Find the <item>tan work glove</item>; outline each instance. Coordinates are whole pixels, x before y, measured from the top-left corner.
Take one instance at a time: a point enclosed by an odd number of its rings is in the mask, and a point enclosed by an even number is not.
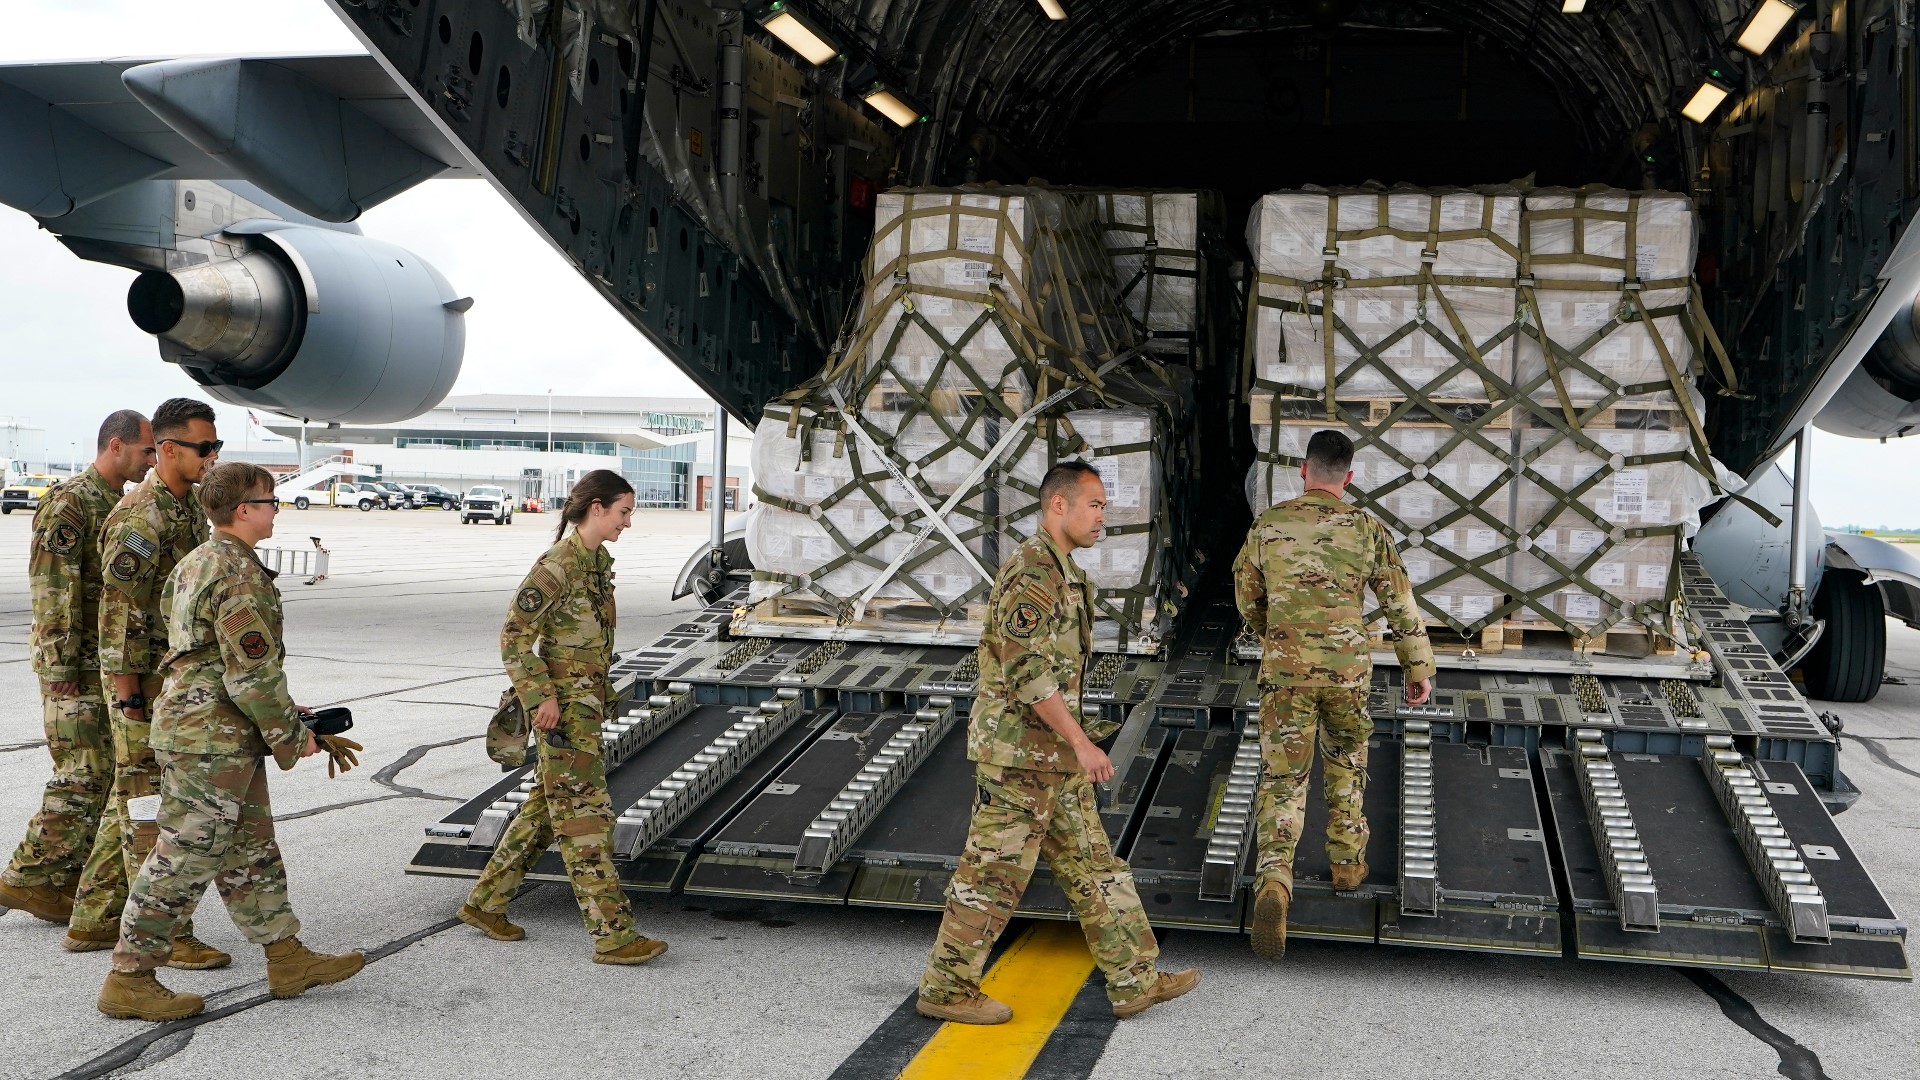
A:
[[[322,750],[329,755],[328,769],[330,779],[339,774],[345,774],[358,764],[357,753],[365,748],[362,745],[341,735],[316,735],[314,737]]]

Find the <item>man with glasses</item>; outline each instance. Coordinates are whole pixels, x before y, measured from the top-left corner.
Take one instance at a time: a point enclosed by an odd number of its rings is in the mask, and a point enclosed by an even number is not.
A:
[[[119,938],[118,922],[129,882],[138,870],[132,829],[126,825],[127,800],[157,792],[158,770],[149,744],[149,703],[160,696],[168,629],[161,603],[162,584],[182,558],[209,538],[208,520],[195,499],[196,482],[216,462],[219,446],[212,407],[194,398],[172,398],[158,406],[151,422],[158,455],[151,475],[123,498],[106,518],[100,547],[105,586],[99,607],[100,663],[110,701],[115,765],[112,796],[76,894],[64,947],[75,952],[111,949]],[[168,965],[191,970],[225,967],[231,956],[196,939],[189,919],[181,924]]]
[[[265,765],[269,756],[285,771],[323,745],[304,726],[285,679],[282,605],[272,574],[259,562],[253,548],[273,534],[277,511],[271,474],[255,465],[235,462],[210,469],[197,495],[201,507],[214,522],[213,538],[184,557],[165,585],[168,643],[163,664],[167,677],[153,711],[150,745],[160,768],[158,840],[131,883],[110,973],[96,1003],[105,1015],[165,1022],[194,1015],[205,1007],[201,995],[172,993],[153,974],[179,952],[178,927],[213,881],[233,922],[249,941],[265,948],[268,990],[279,999],[354,976],[365,963],[361,953],[328,956],[307,949],[296,935],[301,928],[288,899],[286,871],[275,836]]]
[[[103,572],[98,536],[101,525],[127,483],[141,480],[150,468],[155,448],[146,418],[134,410],[120,410],[107,417],[98,432],[96,460],[84,473],[50,487],[35,515],[28,567],[31,583],[31,664],[41,681],[46,742],[53,761],[53,777],[45,787],[41,806],[0,879],[0,913],[16,907],[46,921],[65,924],[71,913],[74,888],[99,827],[113,775],[112,739],[99,671],[97,622]]]

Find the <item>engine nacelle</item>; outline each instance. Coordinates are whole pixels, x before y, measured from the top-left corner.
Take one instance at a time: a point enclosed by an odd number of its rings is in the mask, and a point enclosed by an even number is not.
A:
[[[360,235],[271,220],[254,220],[230,226],[225,233],[250,238],[251,249],[242,256],[164,272],[142,272],[128,292],[128,311],[139,328],[159,336],[162,359],[178,364],[219,400],[309,420],[378,423],[407,419],[427,411],[446,397],[459,373],[464,346],[464,313],[470,306],[431,265],[405,249]]]
[[[1905,436],[1920,431],[1920,296],[1898,313],[1813,423],[1831,433],[1857,438],[1884,438]]]

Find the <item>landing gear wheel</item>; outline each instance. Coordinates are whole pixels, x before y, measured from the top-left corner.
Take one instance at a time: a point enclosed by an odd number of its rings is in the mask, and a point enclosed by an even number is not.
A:
[[[1867,583],[1860,573],[1830,569],[1824,574],[1813,602],[1813,617],[1825,620],[1825,632],[1801,666],[1807,697],[1836,702],[1864,702],[1872,699],[1881,687],[1885,666],[1886,635],[1884,601],[1877,585]]]

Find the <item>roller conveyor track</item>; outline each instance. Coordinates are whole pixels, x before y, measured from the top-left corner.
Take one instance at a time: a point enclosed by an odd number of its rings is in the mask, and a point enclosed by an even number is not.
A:
[[[1369,878],[1353,893],[1334,892],[1323,841],[1326,816],[1317,761],[1296,856],[1291,936],[1540,955],[1571,951],[1590,959],[1911,979],[1904,924],[1886,902],[1829,813],[1840,787],[1837,740],[1823,730],[1761,732],[1754,696],[1694,680],[1603,673],[1447,670],[1430,706],[1403,707],[1397,669],[1376,670],[1366,810],[1372,829]],[[628,808],[780,692],[803,695],[804,712],[721,783],[708,783],[649,849],[617,864],[628,888],[937,911],[963,846],[976,791],[960,715],[943,737],[929,738],[885,799],[868,809],[848,783],[922,711],[943,695],[969,710],[972,673],[962,650],[869,643],[761,641],[723,665],[740,643],[715,639],[711,620],[694,620],[619,665],[637,680],[630,710],[686,681],[697,704],[609,773],[614,806]],[[1251,668],[1234,661],[1213,619],[1202,650],[1100,663],[1101,687],[1086,703],[1127,724],[1109,745],[1120,776],[1098,790],[1107,835],[1132,865],[1150,919],[1158,926],[1244,932],[1257,845],[1239,826],[1258,740],[1242,732],[1257,708]],[[431,826],[411,871],[473,876],[491,852],[470,835],[483,814],[524,782],[525,770],[509,774]],[[1656,913],[1643,930],[1622,928],[1620,896],[1596,841],[1628,839],[1613,870],[1652,878]],[[801,840],[836,800],[846,803],[825,868],[795,866]],[[1027,916],[1066,918],[1067,901],[1042,861],[1019,908]],[[1827,944],[1811,918],[1790,932],[1788,884],[1824,903]],[[532,877],[564,880],[557,852],[545,853]],[[1425,735],[1417,768],[1403,773],[1408,734]],[[1403,894],[1403,874],[1430,866],[1434,878]],[[1607,832],[1630,820],[1631,837]]]

